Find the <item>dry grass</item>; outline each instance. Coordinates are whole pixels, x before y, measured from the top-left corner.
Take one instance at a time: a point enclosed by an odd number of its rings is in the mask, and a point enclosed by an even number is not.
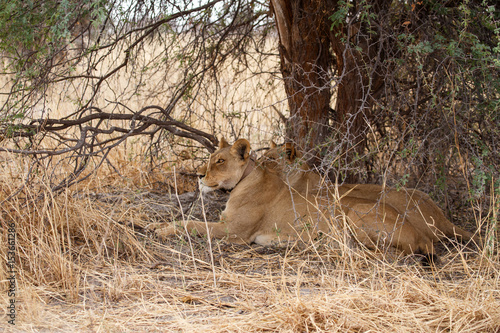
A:
[[[177,200],[175,189],[171,190],[172,200],[167,200],[168,191],[156,192],[152,184],[159,178],[142,176],[138,166],[130,163],[120,173],[128,175],[128,179],[107,177],[104,170],[95,178],[68,190],[58,197],[52,197],[49,191],[41,189],[35,193],[25,189],[26,202],[19,197],[2,204],[2,223],[15,221],[17,229],[17,252],[18,256],[17,293],[18,308],[15,328],[8,325],[5,318],[0,324],[6,331],[77,332],[178,331],[237,332],[277,331],[290,332],[324,331],[333,332],[437,332],[498,332],[500,328],[500,265],[498,256],[487,256],[480,252],[449,243],[450,251],[443,251],[443,264],[435,268],[424,268],[409,258],[380,258],[372,253],[324,239],[306,246],[285,246],[274,248],[232,246],[218,241],[209,244],[205,239],[184,237],[170,240],[162,245],[140,228],[153,220],[170,220],[174,215],[168,213],[173,201]],[[1,201],[22,182],[14,180],[23,169],[19,160],[17,164],[3,164],[1,183]],[[6,282],[5,247],[1,246],[0,277]],[[3,305],[8,303],[6,284],[2,282],[1,299]],[[5,228],[1,242],[6,242]]]

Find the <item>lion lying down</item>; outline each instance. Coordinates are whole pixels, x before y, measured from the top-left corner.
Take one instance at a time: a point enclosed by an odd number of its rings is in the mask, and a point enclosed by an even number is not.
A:
[[[172,225],[154,230],[162,238],[184,230],[227,240],[236,243],[269,245],[279,241],[293,238],[308,241],[317,237],[318,232],[327,233],[332,232],[331,228],[341,228],[347,225],[358,241],[372,249],[389,245],[401,250],[406,254],[424,254],[428,260],[435,260],[433,242],[445,237],[449,237],[480,242],[477,237],[451,223],[427,194],[413,189],[402,189],[398,191],[377,185],[361,184],[354,185],[328,186],[324,185],[320,176],[305,166],[298,168],[289,166],[297,154],[290,143],[280,148],[273,146],[258,162],[251,157],[249,141],[240,138],[231,146],[222,138],[218,150],[212,154],[207,164],[198,171],[203,175],[202,186],[204,191],[219,189],[231,190],[230,196],[219,222],[185,221],[179,226]]]

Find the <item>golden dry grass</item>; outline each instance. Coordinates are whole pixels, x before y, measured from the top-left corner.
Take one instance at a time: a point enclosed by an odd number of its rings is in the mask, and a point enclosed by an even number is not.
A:
[[[129,176],[128,180],[109,177],[102,170],[99,180],[89,180],[54,198],[47,189],[36,192],[25,191],[26,202],[19,197],[2,204],[2,222],[16,222],[18,265],[16,301],[18,305],[15,327],[8,325],[4,318],[0,324],[6,331],[69,332],[187,331],[228,332],[250,332],[271,331],[294,332],[320,331],[331,332],[497,332],[500,328],[500,265],[498,256],[487,256],[475,250],[449,244],[451,251],[443,251],[443,264],[435,268],[424,268],[409,258],[380,258],[370,252],[325,239],[307,246],[270,248],[233,246],[220,242],[185,236],[160,243],[141,229],[147,223],[169,217],[161,214],[161,209],[147,209],[151,201],[144,193],[155,193],[149,180],[141,176],[138,166],[130,163],[120,172]],[[22,171],[20,160],[15,168],[2,167],[1,187],[1,201],[22,183],[15,174]],[[4,283],[7,275],[5,263],[6,253],[2,245],[0,276]],[[0,294],[2,304],[8,303],[6,284],[2,283]],[[168,205],[168,201],[157,200],[158,205]],[[2,242],[6,241],[5,228]]]

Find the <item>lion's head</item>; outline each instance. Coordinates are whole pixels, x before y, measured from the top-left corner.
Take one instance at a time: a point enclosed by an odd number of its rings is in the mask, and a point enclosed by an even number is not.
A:
[[[225,139],[221,137],[218,150],[211,154],[208,163],[198,170],[198,174],[202,177],[202,190],[206,192],[218,189],[232,190],[250,171],[253,161],[250,155],[250,143],[245,139],[238,139],[233,145],[229,145]]]
[[[295,148],[294,144],[289,142],[279,146],[275,142],[271,141],[270,149],[264,154],[264,158],[277,161],[279,160],[283,161],[287,163],[292,163],[298,157],[298,153]]]
[[[271,140],[271,144],[269,150],[263,155],[262,160],[265,165],[270,167],[282,173],[287,174],[294,173],[297,171],[309,171],[311,170],[306,161],[304,160],[303,155],[295,146],[293,142],[287,142],[279,146]]]

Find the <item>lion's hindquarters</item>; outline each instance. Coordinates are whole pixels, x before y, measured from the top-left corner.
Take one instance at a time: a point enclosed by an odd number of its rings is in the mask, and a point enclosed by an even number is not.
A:
[[[377,201],[358,198],[344,197],[341,201],[342,209],[344,210],[347,222],[351,224],[357,239],[366,246],[372,249],[381,249],[391,246],[402,250],[405,254],[424,253],[434,253],[433,243],[430,238],[416,230],[414,226],[395,209],[390,205],[381,203]]]
[[[444,237],[447,237],[461,241],[465,241],[473,239],[477,242],[480,240],[469,232],[455,225],[447,219],[443,212],[431,198],[426,194],[420,191],[413,189],[407,189],[405,194],[399,193],[394,190],[388,193],[388,198],[392,201],[399,201],[402,210],[404,208],[403,212],[418,231],[435,241],[440,240]]]
[[[442,211],[430,197],[425,193],[415,189],[408,189],[404,188],[397,190],[383,187],[379,185],[365,184],[347,184],[339,187],[339,192],[347,196],[360,198],[377,201],[380,204],[387,204],[391,206],[412,225],[417,233],[436,242],[444,237],[456,238],[464,240],[474,239],[474,241],[479,242],[477,237],[453,224],[446,218]]]

